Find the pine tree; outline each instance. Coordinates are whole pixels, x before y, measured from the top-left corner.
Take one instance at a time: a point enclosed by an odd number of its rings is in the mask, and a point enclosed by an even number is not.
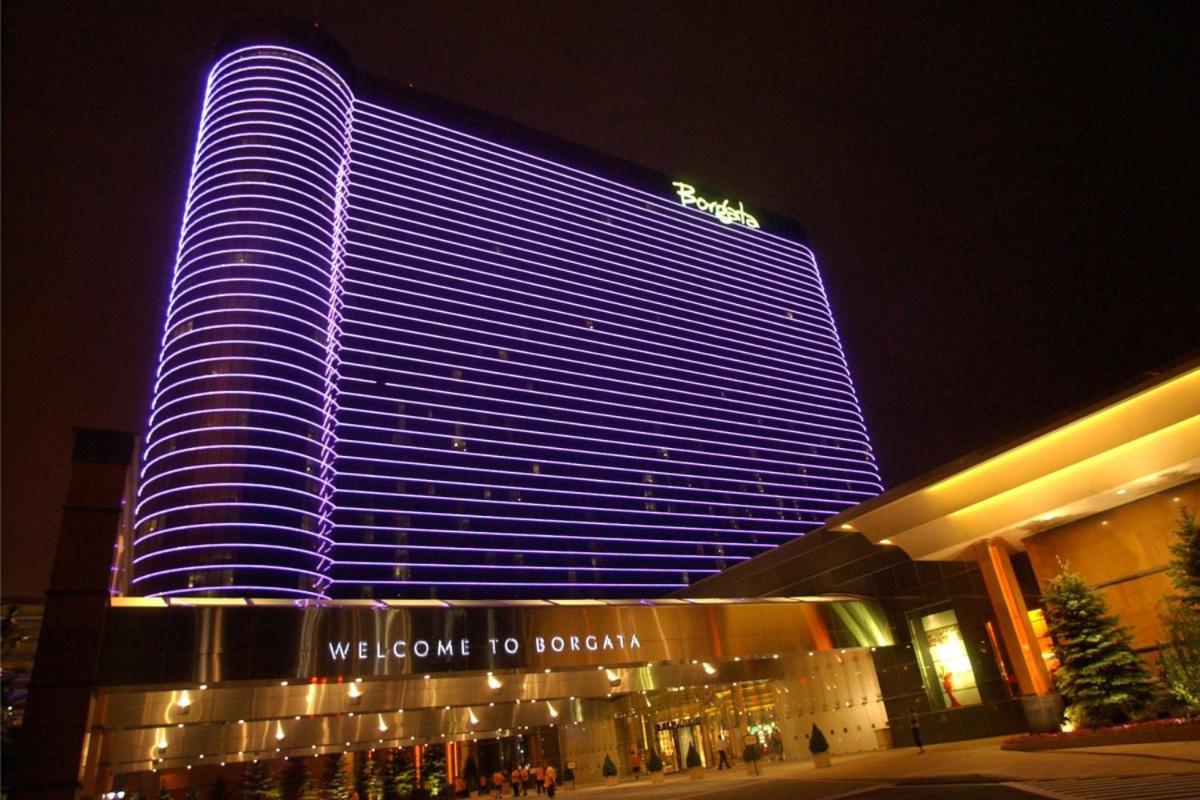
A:
[[[379,769],[373,758],[369,754],[361,763],[358,779],[358,791],[362,800],[382,800],[383,784]]]
[[[346,771],[343,754],[331,754],[325,757],[325,767],[324,796],[325,800],[348,800],[351,794],[351,786]]]
[[[829,750],[829,745],[827,740],[820,728],[814,722],[809,740],[808,747],[811,753],[816,754],[825,752]]]
[[[1160,648],[1159,664],[1163,680],[1172,695],[1192,713],[1200,709],[1200,529],[1192,512],[1186,508],[1182,508],[1178,527],[1175,532],[1177,541],[1170,546],[1169,571],[1177,593],[1163,601],[1159,615],[1168,639]]]
[[[1178,526],[1175,532],[1176,541],[1170,545],[1171,558],[1169,564],[1169,572],[1182,603],[1195,612],[1200,614],[1200,528],[1197,524],[1194,513],[1184,506],[1181,510]]]
[[[300,800],[301,793],[308,776],[308,772],[305,760],[301,758],[289,759],[283,771],[280,781],[281,787],[281,795],[284,800]]]
[[[685,758],[685,764],[690,769],[700,767],[702,766],[702,760],[698,752],[695,747],[694,743],[690,743]]]
[[[242,792],[243,800],[280,800],[281,792],[279,784],[270,767],[266,762],[255,761],[246,766],[243,777]]]
[[[1055,651],[1061,665],[1055,676],[1058,687],[1067,704],[1066,716],[1079,727],[1090,727],[1124,722],[1143,713],[1153,700],[1153,689],[1147,669],[1132,648],[1132,636],[1127,626],[1121,626],[1117,617],[1108,613],[1107,605],[1099,593],[1063,563],[1061,574],[1048,582],[1043,599],[1046,604],[1048,626],[1055,642]]]
[[[604,777],[615,777],[619,774],[616,766],[608,753],[606,753],[601,772]]]
[[[383,768],[383,794],[384,800],[410,800],[414,787],[414,771],[412,763],[407,759],[403,750],[398,749],[392,752],[391,758],[385,761]]]
[[[443,745],[426,745],[422,765],[422,781],[428,788],[433,797],[440,797],[442,787],[447,783],[445,755]]]

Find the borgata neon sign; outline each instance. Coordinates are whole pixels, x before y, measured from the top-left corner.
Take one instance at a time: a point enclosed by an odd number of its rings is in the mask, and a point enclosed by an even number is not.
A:
[[[735,208],[727,198],[717,202],[697,195],[695,187],[689,184],[677,181],[672,184],[676,189],[677,194],[683,206],[695,206],[697,209],[716,216],[719,221],[725,224],[739,223],[757,230],[760,226],[756,218],[745,210],[740,200]]]

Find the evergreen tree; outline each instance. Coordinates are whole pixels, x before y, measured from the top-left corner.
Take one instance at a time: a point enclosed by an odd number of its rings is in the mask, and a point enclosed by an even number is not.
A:
[[[1170,545],[1171,558],[1169,564],[1169,572],[1182,603],[1196,613],[1200,613],[1200,528],[1197,524],[1194,513],[1184,506],[1181,510],[1178,526],[1175,532],[1176,541]]]
[[[410,800],[414,787],[414,771],[412,763],[406,757],[403,750],[397,749],[392,754],[384,763],[382,772],[383,776],[383,800]]]
[[[348,800],[351,794],[352,788],[347,774],[345,760],[343,754],[336,754],[325,755],[325,771],[323,793],[325,800]]]
[[[422,765],[422,782],[429,790],[433,797],[439,797],[443,787],[447,782],[444,746],[440,745],[428,745],[425,749]]]
[[[282,800],[301,800],[300,796],[308,775],[305,759],[295,758],[288,761],[283,771],[280,779]]]
[[[209,790],[208,795],[208,800],[228,800],[228,792],[227,785],[223,776],[218,775]],[[127,794],[126,800],[132,800]],[[141,800],[140,795],[138,799]]]
[[[279,784],[268,763],[259,761],[255,761],[246,766],[243,777],[242,792],[243,800],[280,800],[281,792]]]
[[[1053,637],[1055,650],[1061,665],[1055,676],[1058,687],[1067,704],[1066,715],[1076,726],[1087,727],[1124,722],[1143,713],[1152,702],[1153,690],[1150,677],[1142,661],[1132,650],[1132,636],[1128,627],[1121,626],[1117,617],[1108,613],[1107,605],[1100,594],[1064,563],[1061,573],[1048,582],[1043,600],[1046,604],[1048,626]]]
[[[690,743],[685,758],[685,764],[690,769],[700,767],[702,766],[702,760],[696,748],[694,743]]]
[[[358,789],[361,800],[382,800],[383,788],[383,780],[378,766],[373,758],[369,754],[361,763],[358,779]]]
[[[1192,713],[1200,710],[1200,529],[1192,512],[1186,508],[1182,508],[1178,527],[1175,532],[1176,540],[1170,547],[1169,571],[1177,593],[1163,601],[1160,616],[1168,641],[1161,646],[1159,664],[1163,680],[1172,695]]]
[[[814,722],[809,740],[808,747],[811,753],[816,754],[825,752],[829,750],[829,745],[827,740],[820,728]]]
[[[665,768],[657,750],[651,749],[647,767],[648,771],[652,773],[661,772]]]
[[[606,753],[602,768],[602,775],[605,777],[615,777],[619,774],[616,766],[608,753]]]

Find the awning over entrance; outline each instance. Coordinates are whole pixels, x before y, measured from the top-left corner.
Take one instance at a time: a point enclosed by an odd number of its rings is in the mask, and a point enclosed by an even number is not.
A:
[[[1116,398],[1003,447],[955,462],[830,518],[827,529],[864,534],[871,542],[899,546],[915,560],[974,559],[974,544],[1000,538],[1019,551],[1025,537],[1135,501],[1200,477],[1200,367],[1194,362]]]

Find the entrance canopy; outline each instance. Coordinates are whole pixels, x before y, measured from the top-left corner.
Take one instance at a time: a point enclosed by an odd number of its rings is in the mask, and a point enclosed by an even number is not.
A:
[[[613,704],[627,694],[779,677],[786,661],[824,651],[891,645],[890,633],[880,609],[870,600],[839,596],[758,600],[590,601],[347,601],[316,605],[274,600],[114,598],[106,620],[93,731],[102,733],[86,758],[108,774],[164,768],[495,736],[613,717]]]
[[[1200,474],[1200,364],[1194,362],[1014,443],[954,462],[924,477],[899,486],[829,519],[827,529],[863,533],[872,543],[900,546],[912,559],[945,560],[974,558],[973,545],[993,538],[1006,540],[1014,550],[1022,550],[1025,537],[1117,507],[1196,479]]]

